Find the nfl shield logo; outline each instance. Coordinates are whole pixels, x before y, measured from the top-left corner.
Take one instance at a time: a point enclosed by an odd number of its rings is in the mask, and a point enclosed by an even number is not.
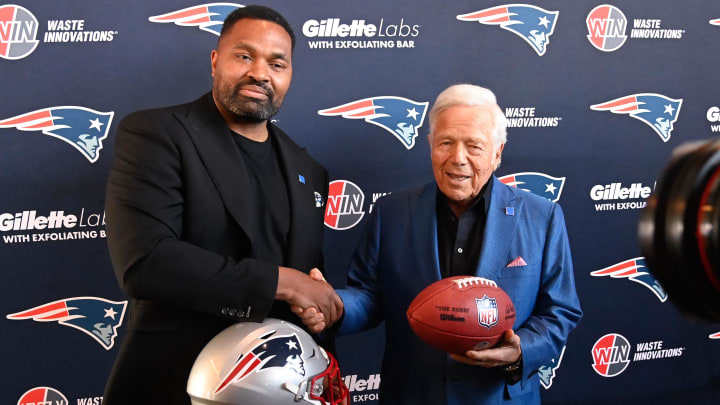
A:
[[[488,329],[497,324],[498,320],[498,310],[496,300],[495,298],[490,298],[486,295],[484,295],[483,298],[475,298],[478,314],[478,321],[480,325],[484,326]]]

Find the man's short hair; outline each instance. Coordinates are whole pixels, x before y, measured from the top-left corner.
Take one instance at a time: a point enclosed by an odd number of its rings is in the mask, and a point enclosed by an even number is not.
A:
[[[253,19],[269,21],[279,25],[290,35],[292,44],[292,50],[294,50],[295,42],[296,41],[294,32],[285,18],[278,12],[266,6],[254,5],[247,6],[238,8],[229,14],[224,21],[219,40],[223,36],[230,31],[237,22],[242,19]]]
[[[490,90],[479,86],[468,84],[458,84],[449,87],[439,94],[429,114],[431,137],[434,130],[434,123],[435,119],[440,112],[452,106],[479,106],[488,108],[493,115],[494,127],[492,131],[493,140],[495,148],[507,142],[507,120],[501,109],[498,105],[494,93]]]

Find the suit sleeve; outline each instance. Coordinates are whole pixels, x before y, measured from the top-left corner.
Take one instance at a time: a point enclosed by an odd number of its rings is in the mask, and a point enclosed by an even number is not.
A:
[[[537,299],[532,315],[516,332],[521,338],[523,365],[523,383],[543,365],[559,355],[569,335],[583,315],[575,288],[570,248],[562,210],[558,204],[552,204],[543,255],[542,272]]]
[[[116,139],[115,154],[108,181],[106,199],[106,217],[109,250],[117,278],[123,290],[130,297],[222,316],[226,307],[249,313],[245,319],[259,321],[267,315],[274,300],[278,275],[277,267],[252,259],[236,259],[222,256],[181,240],[183,232],[183,168],[181,162],[181,151],[164,129],[160,128],[155,117],[146,112],[139,112],[129,116],[121,122]]]
[[[347,287],[336,291],[344,303],[344,317],[338,335],[344,335],[362,331],[377,326],[381,321],[381,298],[378,262],[379,264],[381,229],[381,210],[383,199],[379,199],[373,212],[370,216],[363,235],[352,257],[348,273]]]

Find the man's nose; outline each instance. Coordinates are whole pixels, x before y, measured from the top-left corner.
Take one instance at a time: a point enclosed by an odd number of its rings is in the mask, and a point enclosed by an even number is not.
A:
[[[247,75],[257,81],[269,81],[268,70],[268,65],[263,61],[259,60],[255,60],[251,65]]]
[[[450,155],[450,163],[458,165],[463,165],[467,163],[467,151],[464,145],[460,143],[456,143],[451,150]]]

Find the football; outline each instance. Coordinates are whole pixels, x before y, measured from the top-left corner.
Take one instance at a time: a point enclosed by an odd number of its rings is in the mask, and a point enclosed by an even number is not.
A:
[[[411,303],[407,311],[409,325],[419,338],[433,347],[449,353],[462,354],[469,350],[481,350],[494,346],[502,336],[505,330],[512,329],[515,319],[515,308],[510,298],[494,281],[480,277],[456,276],[440,280],[430,285],[420,292]]]

